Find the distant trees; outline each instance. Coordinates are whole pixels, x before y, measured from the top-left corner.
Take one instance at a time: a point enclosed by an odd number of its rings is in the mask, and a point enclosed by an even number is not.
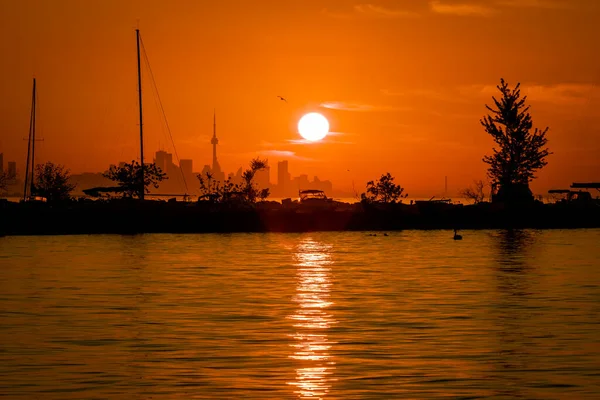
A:
[[[132,160],[132,163],[125,163],[121,168],[111,164],[110,169],[101,174],[106,178],[118,183],[122,189],[124,197],[136,197],[140,198],[142,191],[148,194],[150,185],[157,189],[161,181],[168,179],[165,173],[155,163],[145,164],[143,170],[139,162]]]
[[[229,203],[235,199],[240,199],[241,194],[239,185],[232,183],[230,178],[222,182],[215,180],[212,172],[205,172],[207,173],[197,175],[200,185],[200,193],[199,200],[203,201],[207,201],[211,203]]]
[[[6,194],[8,190],[8,186],[16,181],[17,177],[17,174],[11,174],[7,171],[2,171],[4,172],[0,172],[0,196]]]
[[[389,173],[384,174],[376,181],[368,181],[366,187],[366,193],[361,193],[361,199],[363,202],[390,203],[395,203],[409,195],[404,194],[404,188],[394,183],[394,177]]]
[[[7,192],[8,187],[8,183],[10,179],[8,172],[4,171],[2,172],[0,172],[0,195],[2,195]]]
[[[482,180],[478,180],[473,183],[475,184],[459,191],[459,194],[465,198],[474,201],[474,203],[482,203],[485,197],[484,189],[486,185]]]
[[[32,194],[46,198],[48,202],[53,202],[62,201],[70,199],[70,194],[74,189],[76,185],[69,183],[70,175],[70,171],[62,165],[49,162],[44,163],[46,164],[39,164],[35,166],[35,176]]]
[[[480,122],[487,133],[491,135],[498,147],[493,149],[493,155],[482,158],[484,162],[489,164],[488,175],[491,179],[492,187],[498,190],[493,197],[493,201],[510,202],[528,200],[534,200],[528,183],[535,178],[535,172],[547,164],[546,157],[551,154],[546,146],[547,142],[546,135],[548,129],[531,131],[533,124],[529,109],[525,104],[527,97],[521,97],[519,83],[514,89],[510,89],[507,83],[502,79],[497,87],[502,96],[499,100],[493,97],[494,107],[485,106],[492,113],[483,118]]]
[[[207,200],[211,202],[217,202],[222,199],[223,195],[223,189],[220,182],[214,179],[214,175],[210,172],[206,172],[205,174],[198,174],[197,178],[200,184],[200,199]],[[229,179],[223,183],[230,183]]]
[[[200,199],[209,201],[215,203],[227,203],[236,202],[250,204],[254,204],[258,200],[264,201],[270,194],[269,188],[258,188],[254,181],[254,178],[257,172],[267,167],[267,160],[263,160],[256,158],[251,160],[249,168],[243,171],[242,176],[242,182],[239,184],[233,184],[229,178],[224,182],[216,181],[211,173],[199,174],[197,177],[200,183],[200,190],[201,192]]]

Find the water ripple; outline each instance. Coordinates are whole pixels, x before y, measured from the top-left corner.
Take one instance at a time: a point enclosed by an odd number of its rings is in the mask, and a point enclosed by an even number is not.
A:
[[[464,241],[454,242],[449,231],[408,231],[370,237],[361,232],[288,234],[166,235],[19,237],[0,237],[0,396],[13,399],[372,399],[415,398],[590,399],[600,397],[600,246],[600,230],[528,231],[463,231]]]

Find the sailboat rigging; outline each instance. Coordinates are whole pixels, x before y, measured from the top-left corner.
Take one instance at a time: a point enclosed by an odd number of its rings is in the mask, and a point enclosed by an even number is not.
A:
[[[36,84],[36,79],[33,77],[32,104],[31,106],[30,121],[28,140],[27,160],[23,194],[23,201],[26,201],[34,195],[35,189],[34,185],[35,163],[35,153],[36,131],[36,103],[37,99]]]
[[[171,132],[162,103],[154,77],[142,39],[139,29],[136,29],[137,59],[138,87],[139,116],[140,138],[140,151],[141,173],[141,186],[140,199],[144,200],[145,189],[144,182],[145,173],[143,141],[143,118],[142,95],[141,55],[142,51],[147,65],[155,93],[158,99],[158,103],[165,122],[166,127],[172,144],[177,161],[180,163],[180,161]],[[189,191],[183,170],[181,171],[181,175],[185,188],[186,193],[184,199]]]

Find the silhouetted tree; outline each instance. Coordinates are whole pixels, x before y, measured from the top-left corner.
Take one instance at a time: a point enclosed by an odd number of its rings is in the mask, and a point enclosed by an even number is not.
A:
[[[239,185],[233,183],[229,178],[224,181],[219,190],[220,190],[221,198],[220,196],[222,202],[226,203],[230,202],[239,197]]]
[[[197,178],[200,184],[200,191],[201,193],[199,199],[202,200],[207,200],[213,202],[218,202],[222,196],[221,191],[222,189],[220,183],[216,180],[213,179],[213,174],[207,171],[205,174],[198,174]]]
[[[264,188],[259,190],[258,197],[260,201],[264,201],[269,197],[270,193],[270,189],[268,188]]]
[[[474,203],[480,203],[484,201],[485,195],[484,191],[485,183],[481,180],[477,180],[479,181],[474,181],[474,186],[470,186],[467,188],[460,190],[459,194],[466,198],[474,201]]]
[[[6,194],[8,190],[8,186],[13,183],[17,180],[18,176],[16,173],[11,174],[7,171],[2,171],[4,172],[0,172],[0,195]]]
[[[165,173],[154,163],[144,164],[143,172],[139,162],[132,160],[132,163],[125,163],[123,167],[118,167],[114,165],[110,166],[109,170],[105,171],[102,175],[107,178],[118,183],[123,190],[124,197],[140,197],[142,189],[148,194],[151,184],[154,188],[158,188],[161,181],[168,179]],[[144,179],[142,184],[142,171]]]
[[[48,202],[52,202],[68,200],[70,198],[70,194],[74,189],[76,185],[69,183],[70,175],[70,171],[62,165],[47,162],[44,164],[37,164],[35,167],[35,176],[33,194],[39,196],[46,198]]]
[[[250,167],[242,173],[242,184],[233,184],[229,178],[222,183],[213,179],[213,175],[209,172],[197,176],[200,183],[201,199],[216,203],[229,203],[236,202],[254,204],[259,198],[262,202],[270,195],[269,188],[259,189],[254,182],[255,173],[267,167],[267,160],[256,159],[251,160]]]
[[[8,173],[9,172],[2,171],[4,172],[0,172],[0,195],[2,195],[7,192],[8,187],[8,183],[10,179]]]
[[[250,168],[245,170],[242,174],[242,183],[240,187],[240,191],[244,200],[249,203],[255,203],[257,198],[259,198],[261,191],[256,185],[253,181],[256,173],[261,170],[265,169],[268,165],[268,161],[256,158],[251,160],[250,164]],[[267,194],[261,199],[264,200],[269,195],[268,188],[267,191],[262,194]]]
[[[527,97],[521,97],[519,83],[514,89],[510,89],[507,83],[501,78],[501,83],[497,87],[503,96],[498,100],[493,96],[495,107],[485,106],[492,114],[484,117],[480,122],[487,133],[491,135],[498,147],[493,149],[494,154],[483,158],[483,162],[489,164],[488,175],[491,179],[492,187],[498,189],[497,194],[493,196],[493,201],[499,201],[508,202],[524,200],[534,200],[528,183],[535,178],[534,173],[547,164],[546,158],[550,153],[548,148],[544,148],[547,142],[546,135],[548,128],[541,130],[536,129],[532,132],[532,119],[529,113],[529,106],[525,105]]]
[[[366,193],[361,193],[361,200],[368,202],[389,203],[396,202],[408,196],[403,193],[405,189],[398,185],[393,182],[395,178],[388,172],[380,177],[378,181],[369,181],[366,186]]]

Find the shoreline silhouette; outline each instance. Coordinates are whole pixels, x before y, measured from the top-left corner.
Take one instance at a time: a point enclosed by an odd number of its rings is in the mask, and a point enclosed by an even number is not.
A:
[[[389,231],[409,229],[511,229],[522,228],[543,229],[600,228],[600,207],[596,203],[582,204],[557,203],[551,204],[535,203],[511,206],[489,203],[466,205],[439,203],[402,204],[334,203],[324,207],[297,203],[284,205],[276,202],[257,203],[253,206],[241,205],[180,202],[128,199],[119,199],[108,201],[96,201],[86,200],[52,204],[40,202],[0,202],[0,235],[116,234],[151,233],[221,233],[244,232],[302,232],[325,231]]]

